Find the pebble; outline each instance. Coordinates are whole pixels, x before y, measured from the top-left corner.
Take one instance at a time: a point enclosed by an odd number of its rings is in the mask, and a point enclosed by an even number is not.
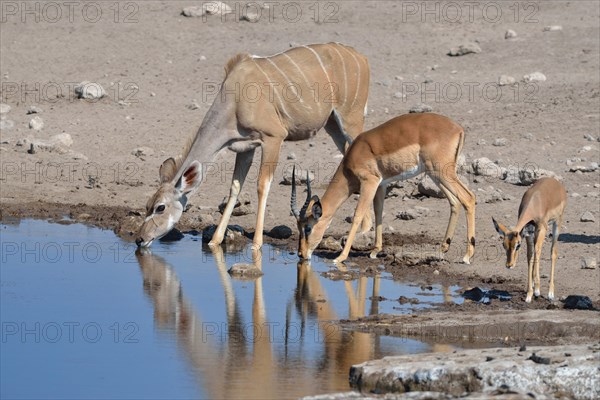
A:
[[[409,113],[420,113],[429,112],[433,111],[433,108],[426,104],[422,103],[412,107],[409,109]]]
[[[273,238],[280,239],[286,239],[292,236],[293,233],[291,228],[285,225],[279,225],[272,228],[269,233],[269,236]]]
[[[232,8],[228,5],[220,1],[210,1],[202,4],[202,6],[193,6],[185,7],[182,11],[182,15],[189,17],[200,17],[204,15],[222,15],[229,14],[233,12]]]
[[[305,185],[306,183],[307,175],[306,170],[297,167],[296,169],[295,180],[297,185]],[[288,168],[284,169],[282,184],[287,185],[291,185],[292,181],[292,176],[293,168]],[[309,171],[308,175],[311,182],[315,181],[314,180],[314,173],[311,171]],[[298,198],[300,198],[302,194],[298,193]]]
[[[526,82],[542,82],[547,80],[546,76],[543,73],[539,72],[534,72],[530,74],[528,74],[523,76],[523,80]]]
[[[428,197],[443,198],[447,198],[443,192],[433,180],[426,174],[423,179],[418,183],[417,189],[419,193],[424,195]]]
[[[447,55],[452,56],[462,56],[468,54],[472,54],[479,53],[482,51],[479,45],[475,43],[465,43],[467,44],[458,45],[460,46],[451,48]]]
[[[396,92],[393,94],[393,98],[400,99],[406,98],[406,95],[401,92]]]
[[[29,115],[32,114],[38,114],[43,112],[44,111],[40,108],[36,106],[33,105],[29,107],[26,113]]]
[[[318,248],[321,249],[332,251],[340,251],[342,250],[342,246],[338,240],[331,236],[329,236],[322,240],[320,244],[319,242]]]
[[[87,81],[83,81],[74,88],[76,94],[78,98],[83,99],[99,99],[105,96],[105,91],[101,85],[97,83]]]
[[[297,158],[295,154],[296,153],[289,153],[286,158],[288,159],[286,160],[296,160]]]
[[[507,144],[507,139],[505,138],[496,138],[492,144],[494,146],[500,147],[501,146],[506,146]]]
[[[44,126],[44,123],[42,118],[38,116],[36,116],[30,120],[29,123],[29,128],[32,129],[40,131]]]
[[[511,85],[515,83],[516,81],[516,79],[514,77],[506,75],[501,75],[498,79],[498,85],[500,86]]]
[[[8,130],[14,128],[15,124],[14,121],[6,119],[2,119],[1,121],[0,119],[0,130]]]
[[[582,257],[581,260],[581,268],[584,269],[596,269],[597,267],[597,262],[596,258],[592,257]]]
[[[555,31],[559,31],[563,30],[563,27],[560,25],[552,25],[550,26],[545,26],[543,29],[544,32]]]
[[[503,180],[507,172],[505,167],[501,167],[487,158],[483,157],[476,159],[472,162],[472,170],[475,175],[485,176],[496,177]]]
[[[505,39],[511,39],[517,37],[517,33],[514,30],[510,29],[505,32]]]
[[[0,114],[5,114],[9,112],[10,112],[11,108],[9,105],[4,103],[0,103]]]
[[[154,150],[152,148],[148,147],[138,147],[131,151],[131,154],[137,157],[151,156],[154,154]]]
[[[589,211],[585,211],[581,216],[580,219],[581,222],[595,222],[595,218],[593,214]]]

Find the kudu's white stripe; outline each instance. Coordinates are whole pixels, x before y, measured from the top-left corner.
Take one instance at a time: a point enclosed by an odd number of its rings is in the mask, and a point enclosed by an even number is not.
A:
[[[273,91],[277,97],[281,106],[283,112],[289,120],[291,118],[285,107],[284,103],[279,93],[274,89]],[[270,79],[268,75],[260,66],[253,58],[253,60],[258,69],[262,72],[266,79],[266,83],[275,82]]]
[[[339,51],[335,46],[330,46],[333,48],[340,58],[342,63],[344,80],[344,98],[343,102],[345,105],[347,98],[348,82],[347,77],[347,73],[345,63],[343,57]]]
[[[309,50],[314,54],[318,61],[324,73],[327,78],[327,82],[330,86],[331,87],[332,101],[334,100],[335,92],[334,85],[331,80],[328,74],[320,56],[319,55],[315,50],[305,45],[301,47],[303,47]]]
[[[299,92],[298,94],[297,84],[291,80],[285,72],[277,66],[275,62],[270,58],[266,58],[273,66],[284,78],[287,82],[287,83],[284,87],[288,85],[294,89],[295,94],[302,104],[304,101]]]
[[[354,54],[348,49],[344,46],[340,44],[340,47],[344,48],[352,57],[355,61],[357,66],[357,80],[355,94],[351,107],[354,106],[355,103],[357,99],[360,87],[360,82],[361,72],[360,63]]]

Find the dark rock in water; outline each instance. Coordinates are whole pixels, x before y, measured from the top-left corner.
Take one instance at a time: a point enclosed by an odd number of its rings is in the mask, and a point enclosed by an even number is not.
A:
[[[244,237],[244,230],[241,226],[237,225],[228,225],[225,233],[224,240],[227,241],[234,241],[240,239]],[[211,225],[203,230],[202,240],[207,243],[211,240],[216,230],[217,225]]]
[[[592,310],[596,310],[590,298],[586,296],[574,295],[570,295],[563,301],[565,310],[566,309]]]
[[[180,231],[176,229],[172,229],[172,230],[160,239],[158,240],[161,242],[173,242],[181,240],[184,236]]]
[[[291,228],[285,225],[280,225],[273,227],[268,234],[271,237],[277,239],[286,239],[292,236],[293,233]]]
[[[501,301],[507,301],[511,299],[512,295],[506,291],[497,290],[493,289],[488,290],[486,289],[483,290],[477,287],[475,287],[462,293],[462,297],[469,300],[480,303],[487,304],[491,303],[491,299],[498,299]]]
[[[251,280],[259,277],[265,274],[261,270],[252,264],[238,263],[232,266],[228,271],[230,275],[239,279],[246,279]]]

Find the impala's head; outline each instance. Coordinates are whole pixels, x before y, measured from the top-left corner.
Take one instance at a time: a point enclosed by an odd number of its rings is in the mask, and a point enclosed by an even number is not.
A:
[[[299,236],[298,254],[300,258],[306,260],[310,259],[312,253],[322,239],[327,226],[326,222],[321,220],[322,212],[322,207],[318,196],[311,196],[310,180],[307,172],[307,196],[305,202],[300,211],[297,210],[296,195],[295,168],[294,166],[292,177],[291,210],[296,219],[298,228]]]
[[[146,207],[146,218],[139,231],[136,240],[136,244],[141,247],[147,247],[151,245],[154,240],[159,239],[167,234],[174,226],[181,216],[185,208],[187,201],[187,194],[199,186],[201,179],[201,164],[197,161],[193,161],[184,171],[178,179],[175,178],[178,171],[177,162],[172,158],[168,158],[161,166],[159,172],[161,184],[157,191],[148,201]]]
[[[495,228],[500,235],[503,242],[503,246],[506,252],[506,268],[512,269],[516,265],[518,256],[518,252],[521,246],[522,236],[520,232],[510,230],[506,228],[503,224],[499,223],[493,218],[492,218]]]

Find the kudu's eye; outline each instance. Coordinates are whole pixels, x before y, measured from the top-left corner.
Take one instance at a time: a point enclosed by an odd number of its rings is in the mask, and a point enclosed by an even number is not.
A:
[[[162,204],[158,206],[157,206],[155,210],[155,213],[160,213],[164,212],[165,208],[165,206],[166,205]]]

